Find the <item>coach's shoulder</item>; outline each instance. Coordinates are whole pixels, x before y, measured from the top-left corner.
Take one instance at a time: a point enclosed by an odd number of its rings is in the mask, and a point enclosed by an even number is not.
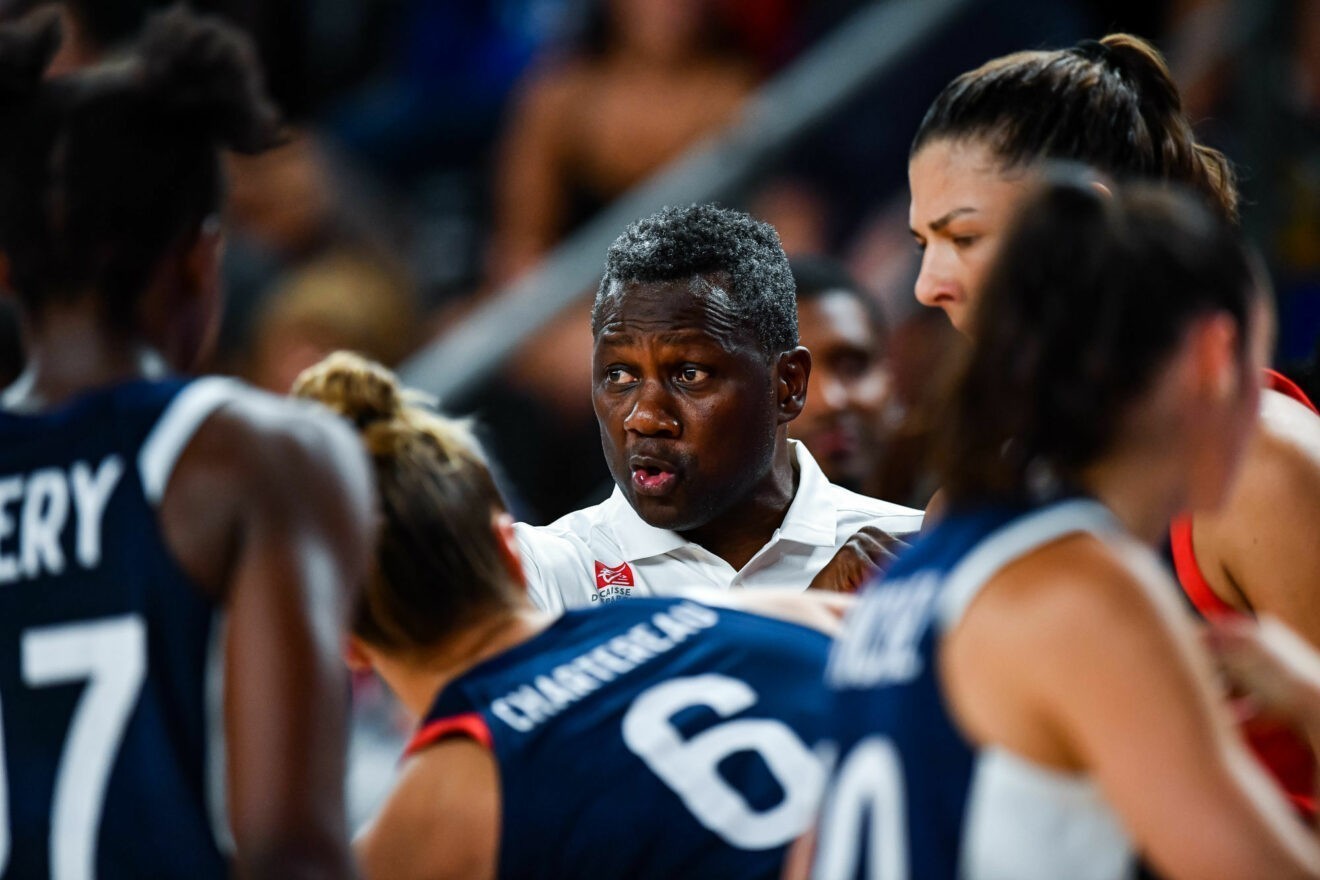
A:
[[[864,526],[876,526],[889,533],[897,536],[914,535],[921,530],[924,515],[923,511],[853,492],[831,483],[828,489],[836,511],[838,531],[850,534]]]

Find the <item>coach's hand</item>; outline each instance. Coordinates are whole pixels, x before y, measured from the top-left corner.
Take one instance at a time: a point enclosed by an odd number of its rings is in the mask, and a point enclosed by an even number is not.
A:
[[[809,589],[849,593],[855,592],[878,571],[890,564],[907,544],[875,526],[865,526],[859,530],[842,545],[834,556],[811,581]]]

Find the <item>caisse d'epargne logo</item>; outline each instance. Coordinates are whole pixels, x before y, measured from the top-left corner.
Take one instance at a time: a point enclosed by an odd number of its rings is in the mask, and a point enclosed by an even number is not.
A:
[[[595,578],[596,594],[591,597],[592,601],[599,601],[606,602],[628,597],[632,595],[635,582],[631,567],[625,562],[613,567],[607,566],[599,561],[595,561]]]

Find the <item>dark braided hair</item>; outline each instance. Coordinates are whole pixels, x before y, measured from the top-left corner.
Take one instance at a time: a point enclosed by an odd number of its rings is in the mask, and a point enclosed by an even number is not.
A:
[[[47,304],[94,294],[103,303],[105,319],[123,330],[134,326],[137,302],[161,260],[173,248],[187,244],[222,202],[221,148],[255,154],[279,140],[279,114],[266,96],[251,44],[241,33],[218,21],[176,7],[152,17],[132,50],[114,60],[51,80],[41,78],[59,43],[58,21],[54,15],[41,15],[0,33],[0,186],[0,248],[9,259],[11,286],[27,312],[38,317]]]
[[[1069,160],[1084,163],[1117,178],[1150,178],[1178,183],[1202,194],[1225,218],[1236,220],[1238,198],[1233,170],[1223,154],[1196,141],[1165,60],[1150,43],[1129,34],[1112,34],[1099,41],[1087,40],[1067,50],[1022,52],[1000,57],[957,77],[940,93],[922,121],[911,147],[911,156],[935,139],[984,139],[1007,168],[1021,167],[1043,160]]]
[[[1261,295],[1261,279],[1236,229],[1189,194],[1146,183],[1115,187],[1112,197],[1098,192],[1086,176],[1050,174],[1024,205],[991,270],[973,321],[970,355],[956,370],[939,424],[937,455],[943,484],[953,502],[1031,495],[1034,473],[1048,474],[1065,484],[1109,449],[1125,409],[1142,395],[1174,351],[1183,332],[1199,316],[1224,312],[1238,325],[1240,346],[1246,346],[1253,302]]]

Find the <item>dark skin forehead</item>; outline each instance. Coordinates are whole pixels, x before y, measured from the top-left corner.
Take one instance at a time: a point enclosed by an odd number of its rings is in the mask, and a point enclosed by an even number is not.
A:
[[[755,336],[745,320],[737,312],[727,290],[727,273],[694,276],[690,279],[655,282],[629,282],[618,285],[608,294],[601,310],[601,318],[595,340],[597,347],[634,344],[644,338],[675,344],[711,343],[730,353],[759,350]]]

